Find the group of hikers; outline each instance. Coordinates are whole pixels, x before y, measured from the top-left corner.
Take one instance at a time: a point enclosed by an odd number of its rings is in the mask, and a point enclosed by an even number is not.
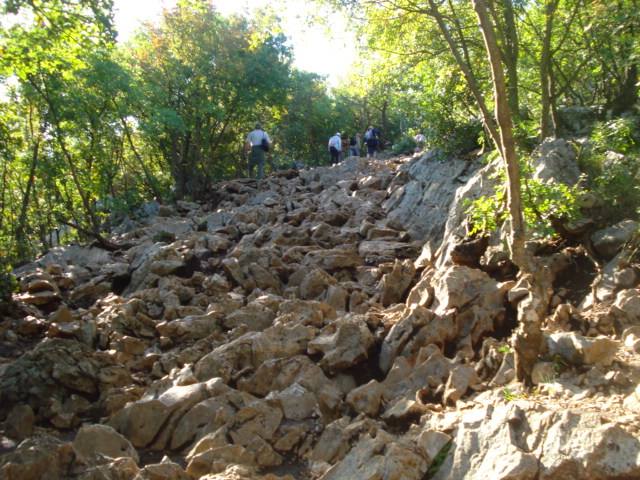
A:
[[[331,164],[335,164],[339,162],[344,158],[344,154],[348,148],[349,156],[361,156],[361,151],[362,145],[360,135],[358,132],[347,142],[346,138],[342,138],[341,133],[338,132],[328,140],[328,147],[331,158]],[[377,150],[380,142],[380,132],[370,125],[364,135],[364,144],[366,148],[366,158],[372,158]]]
[[[245,141],[244,152],[247,159],[249,177],[253,177],[254,169],[257,169],[257,179],[263,178],[264,172],[264,165],[271,140],[269,136],[263,129],[261,123],[256,123],[253,130],[248,135]],[[331,158],[330,164],[338,164],[343,158],[348,149],[349,156],[355,156],[360,157],[363,145],[359,133],[355,133],[348,141],[338,132],[330,138],[328,144],[329,153]],[[366,158],[373,158],[380,144],[381,133],[370,125],[364,135],[364,147],[366,147]],[[415,139],[417,146],[424,146],[425,135],[419,134]]]

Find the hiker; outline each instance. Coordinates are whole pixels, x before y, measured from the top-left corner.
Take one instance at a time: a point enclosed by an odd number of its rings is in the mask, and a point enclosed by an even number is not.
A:
[[[245,156],[248,160],[248,175],[251,179],[253,176],[253,170],[257,165],[257,179],[263,179],[263,170],[266,157],[265,152],[269,150],[270,139],[267,133],[262,129],[262,125],[260,123],[256,123],[253,131],[249,133],[246,139],[244,149]]]
[[[423,150],[425,146],[426,142],[426,138],[424,134],[420,133],[418,133],[414,138],[417,150]]]
[[[331,164],[337,164],[340,160],[340,155],[342,148],[342,142],[341,135],[338,131],[335,135],[330,138],[328,144],[329,150],[331,157]]]
[[[350,142],[349,155],[351,156],[355,156],[360,157],[361,140],[360,137],[359,133],[355,133],[355,135],[351,137]]]
[[[367,158],[373,158],[374,155],[378,148],[380,132],[376,130],[373,126],[370,126],[365,134],[365,143],[367,147]]]
[[[347,155],[349,144],[346,138],[342,138],[341,141],[340,161],[344,160],[346,153]]]

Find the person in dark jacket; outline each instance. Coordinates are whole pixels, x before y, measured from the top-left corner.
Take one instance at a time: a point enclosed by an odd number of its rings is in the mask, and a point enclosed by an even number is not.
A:
[[[370,126],[364,136],[365,140],[365,144],[367,147],[367,158],[373,158],[378,147],[380,139],[380,132],[372,126]]]

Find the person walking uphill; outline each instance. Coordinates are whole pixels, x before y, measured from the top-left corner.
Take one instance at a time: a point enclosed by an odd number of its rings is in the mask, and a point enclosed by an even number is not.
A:
[[[374,155],[378,148],[380,132],[372,126],[370,126],[365,134],[364,139],[365,137],[365,143],[367,147],[367,158],[373,158]]]
[[[350,140],[350,156],[355,156],[360,157],[361,140],[360,137],[359,133],[355,133],[355,134]]]
[[[331,164],[337,164],[340,159],[340,153],[342,149],[342,143],[341,134],[338,132],[333,136],[329,139],[328,146],[331,157]]]
[[[248,176],[253,178],[253,169],[257,166],[257,178],[262,179],[264,174],[265,152],[268,151],[269,145],[271,141],[267,133],[262,129],[262,125],[260,123],[256,123],[253,131],[248,134],[245,143],[245,157],[248,157]]]

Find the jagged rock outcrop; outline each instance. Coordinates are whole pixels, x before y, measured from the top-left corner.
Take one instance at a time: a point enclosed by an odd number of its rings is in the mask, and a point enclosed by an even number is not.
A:
[[[238,179],[218,183],[212,199],[166,205],[150,204],[139,216],[123,219],[115,230],[127,247],[113,253],[87,246],[60,246],[16,272],[22,284],[14,314],[1,322],[0,407],[3,440],[0,463],[1,478],[120,479],[403,479],[615,479],[640,477],[640,296],[619,258],[631,231],[628,224],[593,234],[605,267],[598,278],[584,279],[591,294],[572,295],[561,283],[572,267],[572,251],[554,252],[547,262],[557,281],[545,328],[547,352],[534,369],[535,391],[525,391],[514,380],[513,354],[506,341],[514,327],[519,290],[513,267],[508,265],[498,237],[492,237],[469,265],[452,261],[451,252],[466,234],[464,199],[493,194],[497,164],[439,157],[436,151],[409,158],[347,159],[336,166],[278,172],[262,180]],[[573,148],[564,141],[546,143],[535,160],[538,178],[571,182],[575,172]],[[563,168],[550,171],[547,161]]]

